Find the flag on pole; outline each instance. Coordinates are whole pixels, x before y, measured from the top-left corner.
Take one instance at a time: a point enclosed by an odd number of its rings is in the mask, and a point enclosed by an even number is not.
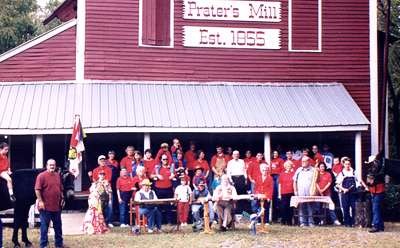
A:
[[[79,115],[75,115],[75,119],[74,123],[73,130],[70,141],[70,147],[68,155],[68,158],[70,162],[69,169],[70,172],[77,178],[79,174],[79,166],[82,160],[82,153],[85,149],[85,148],[83,141],[84,137],[85,139],[85,135],[83,131]]]

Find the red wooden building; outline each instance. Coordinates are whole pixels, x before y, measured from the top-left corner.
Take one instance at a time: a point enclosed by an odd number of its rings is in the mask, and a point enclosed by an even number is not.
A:
[[[272,1],[212,0],[65,0],[45,22],[58,18],[63,22],[59,27],[18,47],[0,55],[0,103],[0,133],[11,137],[16,143],[21,135],[28,135],[23,144],[32,144],[35,148],[36,165],[40,165],[46,153],[46,144],[51,146],[52,136],[70,134],[74,114],[80,114],[86,133],[103,133],[110,143],[115,136],[105,135],[112,133],[134,134],[135,141],[140,141],[139,147],[146,148],[165,137],[182,135],[188,139],[204,137],[201,133],[207,133],[213,137],[223,134],[228,141],[230,137],[252,137],[247,142],[259,144],[269,155],[272,144],[293,141],[293,136],[301,139],[307,136],[309,142],[324,143],[331,141],[338,147],[346,147],[355,158],[357,166],[361,166],[361,158],[378,151],[378,115],[377,26],[376,0],[278,0]],[[96,144],[104,142],[98,135]]]

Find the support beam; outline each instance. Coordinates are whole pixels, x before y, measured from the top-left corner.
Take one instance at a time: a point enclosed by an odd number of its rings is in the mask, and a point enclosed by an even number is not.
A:
[[[76,39],[76,58],[75,75],[75,79],[77,83],[83,83],[85,78],[85,38],[86,15],[86,0],[78,0],[77,3],[77,16]]]
[[[357,174],[356,176],[361,179],[362,177],[362,139],[361,132],[356,132],[355,137],[355,169]]]
[[[36,135],[35,144],[35,168],[43,168],[43,135]]]
[[[370,109],[371,115],[370,119],[371,125],[371,154],[376,155],[379,151],[379,116],[378,79],[378,47],[377,40],[378,42],[377,33],[377,19],[377,0],[369,0],[369,55],[370,63],[369,61],[370,79]]]
[[[150,133],[144,133],[144,144],[143,146],[144,150],[149,149],[147,148],[151,148],[151,138]]]
[[[265,160],[269,165],[271,158],[270,160],[271,156],[271,140],[270,133],[264,133],[264,152]]]

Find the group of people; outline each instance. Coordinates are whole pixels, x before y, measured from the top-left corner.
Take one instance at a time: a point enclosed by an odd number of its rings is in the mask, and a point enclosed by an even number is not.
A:
[[[315,179],[315,195],[329,197],[339,195],[339,200],[333,199],[340,207],[343,213],[343,224],[348,227],[354,226],[355,208],[355,189],[359,184],[371,190],[371,185],[366,185],[362,180],[357,178],[349,158],[345,157],[341,159],[333,156],[326,144],[321,153],[315,144],[310,152],[308,148],[295,152],[290,150],[283,154],[274,150],[269,163],[265,160],[263,152],[258,152],[254,157],[250,150],[245,152],[245,157],[241,160],[239,151],[231,149],[224,150],[222,146],[216,146],[216,154],[212,156],[209,164],[205,157],[205,152],[197,148],[195,142],[190,143],[189,150],[183,151],[179,139],[174,139],[171,147],[166,143],[162,143],[154,158],[151,149],[145,149],[144,156],[132,146],[125,148],[126,155],[119,163],[115,158],[115,151],[109,151],[107,159],[103,154],[98,157],[98,167],[89,173],[93,183],[90,189],[89,208],[84,221],[84,230],[88,233],[102,233],[113,227],[112,218],[114,196],[119,200],[119,220],[121,227],[128,227],[129,204],[132,197],[137,203],[143,200],[173,198],[177,199],[177,222],[183,226],[187,225],[191,210],[194,230],[200,230],[203,224],[202,213],[204,204],[208,204],[210,222],[217,222],[221,231],[226,231],[232,224],[234,214],[249,211],[256,214],[265,209],[264,220],[267,225],[270,221],[269,209],[271,208],[272,218],[286,225],[293,225],[293,209],[290,205],[291,196],[312,196],[311,187]],[[146,205],[142,204],[138,210],[148,218],[148,232],[161,231],[161,218],[165,216],[164,223],[173,224],[172,205]],[[322,204],[301,203],[298,209],[300,226],[315,226],[313,214],[321,211]],[[380,213],[375,215],[372,231],[383,231],[383,222]],[[235,196],[248,194],[255,196],[251,201],[235,201]],[[334,225],[341,225],[334,210],[329,210],[329,218]],[[383,195],[383,187],[374,188],[372,195]],[[260,198],[265,201],[264,206],[260,206]],[[378,199],[377,204],[382,204]]]

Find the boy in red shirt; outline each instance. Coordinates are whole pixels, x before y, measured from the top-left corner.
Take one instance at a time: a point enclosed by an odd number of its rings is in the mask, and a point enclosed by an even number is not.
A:
[[[9,193],[11,202],[15,202],[17,200],[16,199],[13,193],[13,189],[12,180],[10,176],[11,174],[11,172],[7,155],[9,150],[9,147],[7,143],[3,142],[1,143],[0,144],[0,177],[6,180],[7,182],[7,186]]]
[[[128,206],[131,198],[134,185],[133,180],[129,175],[126,169],[127,168],[122,168],[120,172],[120,176],[117,180],[116,185],[118,198],[120,215],[120,227],[128,227]]]
[[[279,192],[278,197],[280,200],[281,215],[282,219],[281,220],[281,224],[286,225],[292,225],[293,210],[294,209],[290,207],[290,200],[293,195],[294,197],[293,178],[295,171],[293,168],[294,166],[292,161],[291,160],[287,160],[284,164],[284,171],[280,174],[279,179]]]

